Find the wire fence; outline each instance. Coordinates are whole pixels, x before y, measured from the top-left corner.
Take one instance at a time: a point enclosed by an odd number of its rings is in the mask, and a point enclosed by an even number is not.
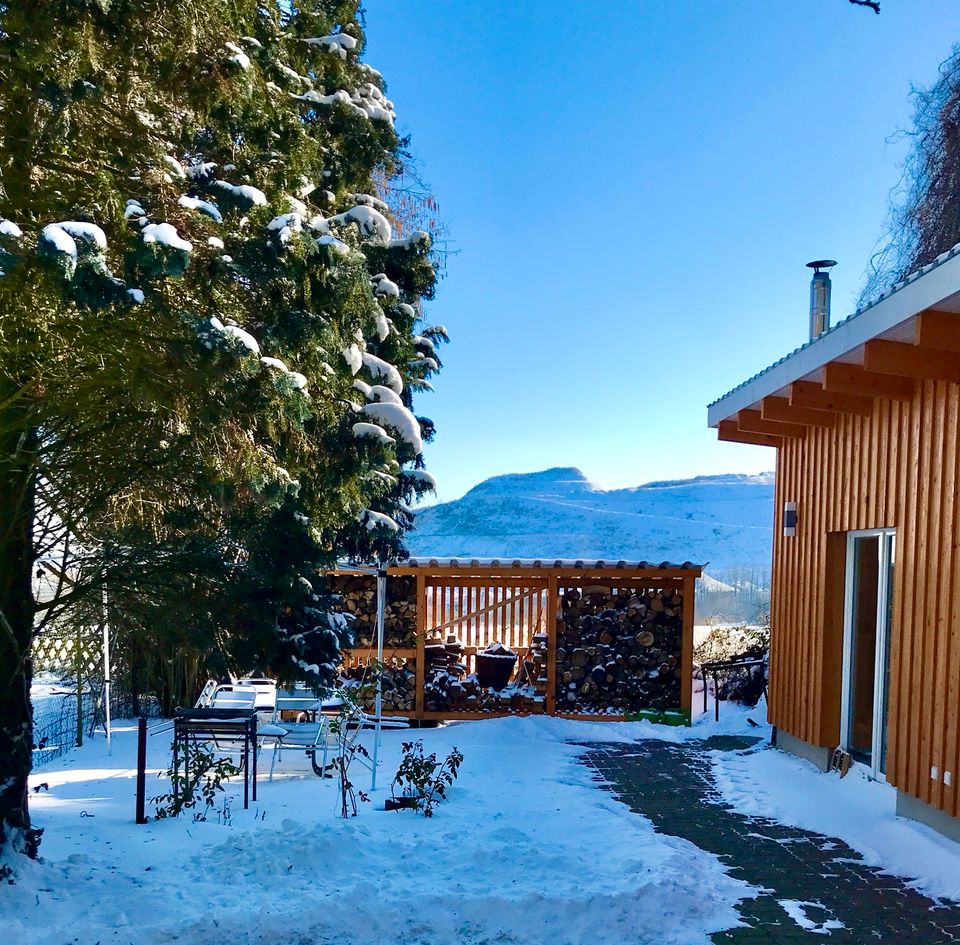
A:
[[[58,757],[92,737],[97,728],[103,729],[106,717],[103,648],[102,634],[95,629],[85,633],[65,635],[54,632],[44,633],[36,639],[33,649],[34,678],[30,693],[33,712],[33,766],[37,767]],[[131,717],[134,713],[134,701],[129,685],[129,670],[120,647],[111,650],[110,682],[110,713],[112,718]],[[138,700],[139,714],[151,717],[160,716],[159,700],[142,694]]]

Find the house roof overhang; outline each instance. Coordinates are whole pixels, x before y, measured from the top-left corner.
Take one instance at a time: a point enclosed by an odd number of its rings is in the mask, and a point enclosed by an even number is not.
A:
[[[811,427],[832,426],[841,413],[868,413],[876,397],[911,398],[918,378],[960,382],[960,244],[883,294],[880,298],[734,389],[708,406],[708,424],[718,429],[719,439],[778,447],[787,438],[802,438]]]

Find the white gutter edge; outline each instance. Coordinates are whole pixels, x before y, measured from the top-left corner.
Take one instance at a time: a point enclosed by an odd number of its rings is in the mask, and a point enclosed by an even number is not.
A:
[[[935,308],[960,291],[960,255],[956,255],[922,275],[917,277],[858,315],[852,316],[815,341],[774,365],[752,380],[735,389],[708,407],[708,425],[715,428],[721,420],[734,417],[740,410],[748,408],[792,383],[821,368],[827,363],[842,358],[866,342],[894,328],[926,309]]]

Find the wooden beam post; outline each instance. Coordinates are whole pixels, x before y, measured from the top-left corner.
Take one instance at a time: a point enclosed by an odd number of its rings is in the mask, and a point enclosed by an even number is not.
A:
[[[556,669],[558,638],[557,629],[559,598],[558,578],[552,571],[548,578],[547,595],[546,630],[548,637],[547,676],[547,686],[545,710],[546,714],[551,716],[556,714]]]
[[[763,419],[760,410],[744,409],[739,412],[737,419],[740,430],[752,433],[757,433],[775,436],[802,439],[806,434],[806,427],[796,423],[767,420]]]
[[[960,352],[960,313],[929,309],[923,312],[916,318],[914,344],[926,348]]]
[[[683,583],[682,637],[681,642],[681,693],[680,698],[681,704],[680,709],[687,713],[688,720],[692,720],[693,646],[695,598],[695,578],[684,578]]]
[[[826,391],[872,397],[881,397],[902,400],[909,400],[913,398],[915,385],[913,379],[869,372],[859,365],[842,362],[829,362],[824,367],[824,379],[823,386]]]
[[[919,347],[915,345],[878,339],[867,341],[864,347],[864,370],[901,377],[950,381],[960,384],[960,361],[954,352]]]
[[[718,423],[718,440],[778,448],[783,444],[783,437],[741,431],[735,420],[723,420]]]
[[[426,609],[426,581],[424,573],[417,573],[416,578],[416,657],[415,670],[416,674],[415,685],[415,719],[424,720],[425,704],[425,643],[427,619]]]
[[[774,397],[765,397],[761,404],[761,415],[764,420],[768,420],[797,423],[807,426],[835,427],[836,419],[832,413],[821,410],[797,406],[792,406],[788,398]]]
[[[825,390],[821,384],[809,381],[797,381],[790,387],[790,405],[824,411],[869,416],[873,410],[873,401],[868,397]]]

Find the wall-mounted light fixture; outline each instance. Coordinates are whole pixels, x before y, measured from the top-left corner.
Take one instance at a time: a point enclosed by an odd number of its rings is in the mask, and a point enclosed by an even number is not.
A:
[[[796,534],[797,514],[797,506],[795,502],[788,501],[784,503],[783,518],[783,533],[784,537],[792,537]]]

